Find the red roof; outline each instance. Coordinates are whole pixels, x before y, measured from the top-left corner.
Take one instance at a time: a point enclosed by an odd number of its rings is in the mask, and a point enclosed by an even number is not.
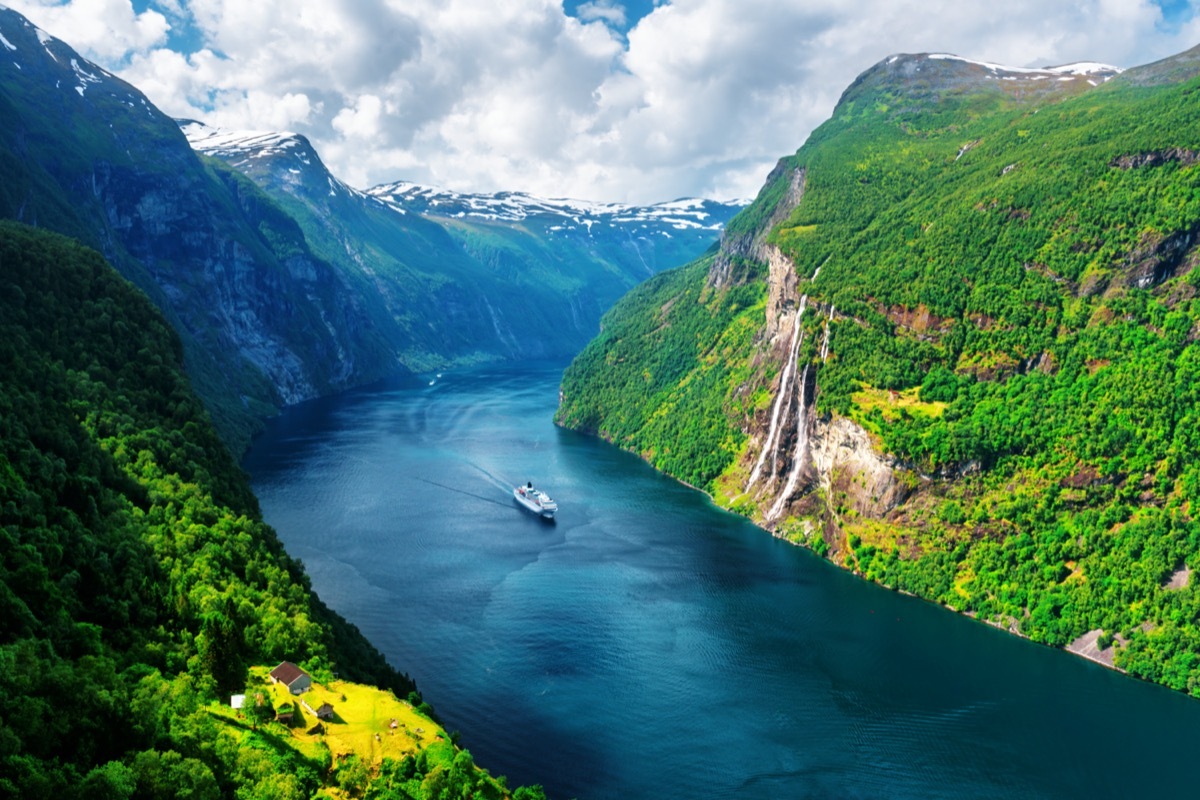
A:
[[[287,686],[289,686],[300,677],[308,674],[292,662],[285,661],[270,672],[270,677]]]

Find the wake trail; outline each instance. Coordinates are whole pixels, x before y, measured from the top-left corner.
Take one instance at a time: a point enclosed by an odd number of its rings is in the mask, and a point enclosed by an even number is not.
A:
[[[492,498],[487,497],[454,487],[433,481],[418,477],[416,480],[451,491],[508,508],[513,506],[508,503],[504,503]]]
[[[508,492],[512,491],[512,488],[517,484],[506,481],[494,475],[475,463],[469,462],[465,462],[471,467],[483,474],[490,482],[498,488]]]

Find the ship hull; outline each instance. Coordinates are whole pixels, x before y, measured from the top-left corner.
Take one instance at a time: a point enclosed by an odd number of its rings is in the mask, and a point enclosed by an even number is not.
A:
[[[538,502],[522,493],[519,488],[513,489],[513,499],[524,509],[547,520],[553,520],[558,506],[547,507],[542,505]]]

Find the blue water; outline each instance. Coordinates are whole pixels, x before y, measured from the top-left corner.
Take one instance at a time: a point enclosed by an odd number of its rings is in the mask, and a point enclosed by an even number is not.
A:
[[[1200,749],[1200,702],[1012,636],[921,601],[870,585],[713,507],[706,497],[654,472],[638,459],[607,444],[552,426],[560,370],[544,366],[450,373],[430,386],[383,385],[295,408],[274,422],[245,460],[266,516],[292,554],[305,562],[317,592],[417,681],[425,697],[481,764],[517,784],[542,783],[553,798],[1031,798],[1197,796],[1191,760]],[[557,523],[547,524],[514,506],[508,486],[528,479],[548,490],[561,506]]]

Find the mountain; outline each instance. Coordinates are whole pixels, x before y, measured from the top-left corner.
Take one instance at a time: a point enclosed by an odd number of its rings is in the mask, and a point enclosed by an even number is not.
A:
[[[314,251],[339,269],[360,292],[371,317],[405,365],[418,371],[496,359],[569,358],[595,334],[601,313],[638,282],[666,268],[688,262],[713,245],[740,204],[688,199],[646,207],[541,199],[518,193],[473,196],[399,182],[360,192],[332,176],[307,138],[291,133],[225,131],[184,119],[180,124],[195,150],[247,176],[299,222]]]
[[[0,215],[73,236],[101,251],[121,272],[151,296],[182,336],[189,371],[227,440],[244,444],[257,419],[277,407],[379,377],[398,369],[393,351],[363,310],[361,299],[333,267],[312,253],[299,227],[258,189],[234,171],[201,162],[175,124],[132,87],[88,61],[11,10],[0,8],[0,197]]]
[[[794,155],[781,160],[755,201],[729,224],[719,252],[645,282],[606,314],[602,331],[564,374],[559,423],[604,436],[713,494],[717,502],[871,580],[925,597],[1037,641],[1063,647],[1176,689],[1200,693],[1200,593],[1191,571],[1200,565],[1200,530],[1192,506],[1200,490],[1200,393],[1196,370],[1200,360],[1200,197],[1194,190],[1200,157],[1200,49],[1126,72],[1092,64],[1034,70],[1012,69],[939,54],[891,56],[865,72],[846,90],[833,114]]]

